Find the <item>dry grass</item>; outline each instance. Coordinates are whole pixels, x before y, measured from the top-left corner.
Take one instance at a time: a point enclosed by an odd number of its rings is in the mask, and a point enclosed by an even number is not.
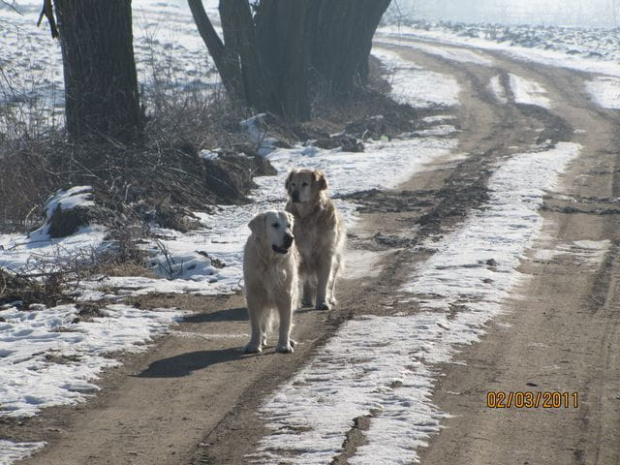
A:
[[[70,275],[58,272],[46,273],[42,275],[22,275],[10,272],[0,269],[0,305],[9,304],[20,302],[20,307],[25,310],[29,310],[33,304],[42,304],[48,307],[52,307],[59,304],[74,301],[66,292],[67,287],[66,284]]]

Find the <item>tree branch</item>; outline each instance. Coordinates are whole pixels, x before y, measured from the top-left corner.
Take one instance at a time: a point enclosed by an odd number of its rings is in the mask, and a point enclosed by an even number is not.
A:
[[[229,97],[234,102],[243,101],[243,91],[241,85],[240,71],[238,65],[227,58],[228,50],[230,44],[224,44],[215,30],[203,6],[202,0],[188,0],[188,4],[199,32],[209,52],[213,59]]]
[[[50,27],[51,35],[54,39],[59,37],[59,32],[57,28],[55,19],[51,0],[44,0],[42,9],[37,24],[38,28],[42,22],[44,15],[47,19]]]
[[[188,2],[191,12],[200,34],[215,62],[219,70],[218,62],[221,62],[222,56],[224,52],[224,44],[215,30],[207,15],[201,0],[188,0]]]

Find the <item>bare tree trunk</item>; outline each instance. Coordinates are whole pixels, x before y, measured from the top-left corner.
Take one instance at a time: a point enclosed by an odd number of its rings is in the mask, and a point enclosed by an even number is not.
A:
[[[390,0],[260,0],[253,18],[248,0],[220,0],[220,14],[224,36],[224,43],[217,35],[206,14],[201,0],[188,0],[202,36],[217,66],[225,86],[232,99],[242,95],[246,105],[261,111],[267,110],[291,120],[308,120],[311,112],[311,79],[327,83],[327,89],[337,96],[347,95],[358,84],[365,85],[368,75],[368,61],[374,33],[384,12],[390,4]]]
[[[199,32],[213,59],[227,93],[230,99],[235,102],[244,102],[244,94],[241,81],[241,75],[239,67],[235,60],[231,60],[223,43],[214,28],[205,11],[201,0],[188,0],[188,3]]]
[[[361,84],[366,84],[368,75],[368,60],[372,45],[372,39],[383,14],[389,5],[391,0],[316,0],[312,2],[309,20],[315,31],[311,39],[311,63],[320,76],[325,79],[332,91],[342,94],[346,94],[352,90],[357,80]]]
[[[133,47],[131,0],[54,0],[62,49],[66,100],[66,124],[70,137],[75,140],[97,139],[104,140],[114,139],[126,143],[139,141],[142,136],[143,121],[139,103],[138,89]]]
[[[290,120],[309,120],[311,110],[309,90],[309,47],[307,40],[310,34],[307,29],[309,25],[307,21],[311,0],[282,1],[278,0],[262,0],[255,21],[257,25],[257,36],[268,78],[278,98],[277,113],[283,115]]]
[[[276,111],[272,97],[272,90],[266,78],[265,70],[257,43],[256,32],[248,0],[226,0],[220,1],[219,8],[221,21],[224,34],[225,48],[224,56],[240,69],[241,78],[246,104],[260,111]]]

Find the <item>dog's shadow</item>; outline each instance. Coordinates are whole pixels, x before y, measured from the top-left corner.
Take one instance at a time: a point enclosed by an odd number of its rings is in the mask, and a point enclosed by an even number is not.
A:
[[[152,363],[144,370],[135,376],[146,378],[165,378],[186,377],[197,371],[205,369],[213,365],[219,364],[241,359],[247,357],[242,347],[235,347],[215,350],[190,352],[159,360]],[[220,310],[208,313],[190,315],[184,318],[184,323],[210,323],[232,321],[248,321],[247,309],[244,307]]]
[[[208,323],[213,322],[236,321],[248,321],[248,316],[247,309],[243,307],[221,310],[209,313],[194,314],[186,317],[182,320],[186,323]]]
[[[151,363],[144,371],[134,376],[144,378],[179,378],[189,376],[196,371],[198,371],[220,363],[224,363],[243,358],[246,356],[240,347],[229,348],[209,351],[199,351],[186,353],[156,361]]]

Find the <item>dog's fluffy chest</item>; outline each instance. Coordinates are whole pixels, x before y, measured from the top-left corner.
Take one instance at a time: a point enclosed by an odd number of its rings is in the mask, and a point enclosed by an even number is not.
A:
[[[288,260],[274,260],[275,263],[264,263],[260,270],[263,281],[272,285],[266,287],[272,287],[276,289],[280,289],[284,288],[291,278],[291,273],[294,269],[288,262]]]
[[[297,246],[301,254],[304,259],[308,259],[312,256],[313,251],[317,249],[318,243],[318,232],[316,226],[308,221],[307,225],[300,222],[295,227],[294,231],[296,239]]]
[[[252,275],[251,282],[246,283],[246,285],[262,288],[268,302],[275,303],[278,299],[278,297],[290,293],[289,290],[296,288],[297,284],[298,264],[296,252],[291,251],[285,256],[276,256],[262,257],[254,263],[255,271]],[[246,272],[246,281],[249,277]]]
[[[312,259],[315,255],[323,255],[336,244],[335,236],[337,232],[335,226],[336,218],[331,211],[322,211],[317,215],[307,217],[296,221],[294,228],[294,232],[297,246],[303,259],[307,261]]]

